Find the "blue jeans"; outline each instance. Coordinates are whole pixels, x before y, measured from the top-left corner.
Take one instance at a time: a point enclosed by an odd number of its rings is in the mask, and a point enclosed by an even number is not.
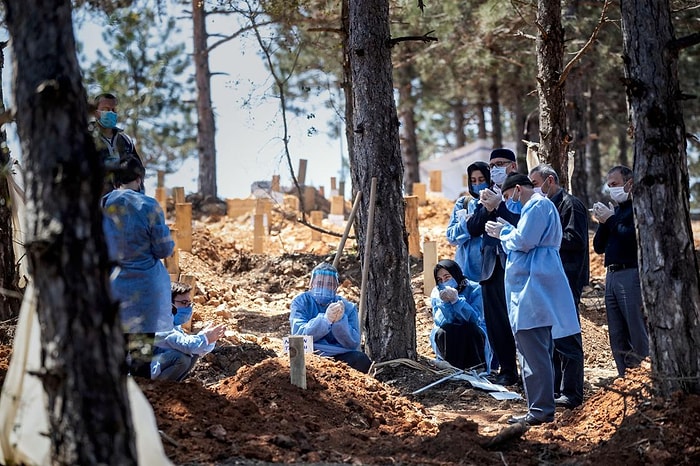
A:
[[[626,368],[638,366],[642,359],[649,355],[649,340],[642,308],[641,289],[638,268],[630,268],[612,272],[607,272],[606,277],[605,302],[609,331],[610,344],[619,376],[624,377]]]
[[[198,355],[189,355],[173,349],[167,350],[153,356],[160,362],[161,372],[155,379],[160,380],[182,381],[187,377],[196,363],[199,357]]]

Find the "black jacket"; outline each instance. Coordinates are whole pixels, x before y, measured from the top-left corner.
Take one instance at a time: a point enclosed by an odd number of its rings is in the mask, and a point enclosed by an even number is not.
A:
[[[551,199],[559,212],[563,233],[560,249],[560,256],[564,270],[572,290],[576,288],[580,294],[583,287],[589,283],[590,268],[589,255],[588,211],[581,201],[563,189],[560,189]]]
[[[637,267],[637,243],[632,204],[632,200],[627,200],[615,208],[615,213],[605,223],[599,224],[598,228],[594,236],[593,243],[595,252],[599,254],[604,253],[605,257],[604,264],[606,266],[614,264],[619,265],[624,265],[630,267]]]

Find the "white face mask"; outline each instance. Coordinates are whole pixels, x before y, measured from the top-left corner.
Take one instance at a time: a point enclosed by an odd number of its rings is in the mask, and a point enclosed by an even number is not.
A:
[[[492,182],[500,186],[504,182],[506,178],[506,167],[493,167],[490,171],[491,178]]]
[[[536,193],[542,195],[544,195],[542,191],[542,188],[540,187],[534,187],[533,190]]]
[[[609,187],[610,195],[611,199],[619,204],[628,200],[630,194],[624,191],[624,186],[620,186],[618,187]]]

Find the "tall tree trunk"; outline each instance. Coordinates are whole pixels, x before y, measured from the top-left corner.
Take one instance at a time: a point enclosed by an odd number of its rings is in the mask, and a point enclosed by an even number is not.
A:
[[[412,53],[409,47],[405,46],[403,50],[401,62],[405,64],[396,69],[395,73],[398,82],[399,98],[399,113],[401,125],[401,130],[400,145],[403,163],[405,168],[403,183],[405,192],[412,193],[413,182],[420,182],[418,144],[417,140],[415,114],[416,99],[413,92],[412,79],[415,75],[415,71],[410,63],[410,57]]]
[[[350,61],[351,50],[350,49],[350,35],[349,0],[341,0],[341,14],[342,34],[343,56],[343,73],[344,81],[341,86],[342,86],[345,105],[344,113],[345,121],[345,135],[347,143],[348,159],[351,165],[353,163],[354,135],[353,120],[354,108],[352,84],[352,71]],[[355,220],[355,232],[359,227],[358,217],[356,215]],[[357,191],[357,187],[353,185],[353,199]]]
[[[399,146],[398,121],[393,96],[391,66],[388,0],[365,1],[361,0],[349,0],[349,56],[352,73],[352,91],[354,112],[352,126],[355,135],[351,173],[354,186],[363,192],[362,207],[358,212],[358,243],[363,254],[365,241],[367,237],[371,179],[377,177],[377,189],[374,230],[371,239],[371,260],[362,267],[368,267],[366,344],[370,357],[380,361],[398,358],[416,358],[415,304],[411,292],[408,253],[404,223],[404,202],[401,188],[403,173]]]
[[[452,105],[453,121],[455,129],[455,149],[466,145],[467,141],[465,130],[466,121],[465,116],[465,105],[464,100],[460,98],[455,101]]]
[[[503,147],[502,128],[501,113],[500,106],[499,89],[497,77],[493,75],[489,87],[489,95],[491,112],[492,128],[492,136],[494,147]]]
[[[586,144],[587,136],[586,103],[584,88],[584,76],[590,72],[586,62],[580,62],[578,68],[570,74],[567,83],[567,101],[570,141],[568,151],[574,151],[574,175],[570,183],[570,192],[577,197],[586,205],[593,205],[589,201],[587,191],[588,176],[586,170]]]
[[[7,136],[3,125],[0,129],[0,287],[4,290],[0,294],[0,320],[5,321],[17,317],[21,303],[22,291],[19,286],[19,278],[15,260],[12,217],[12,205],[10,199],[10,192],[7,178],[12,176],[12,168],[10,164],[10,154],[7,148]],[[5,111],[2,75],[0,73],[0,114]],[[7,42],[1,42],[0,47],[0,72],[4,67],[4,52]]]
[[[565,149],[567,136],[566,129],[566,112],[565,107],[564,84],[559,82],[563,70],[564,32],[561,21],[561,0],[538,0],[537,20],[538,32],[536,43],[538,72],[537,79],[537,87],[539,99],[540,127],[540,141],[538,152],[540,159],[551,164],[553,168],[559,175],[562,186],[568,186],[568,163]]]
[[[527,114],[525,113],[525,109],[523,105],[523,98],[520,97],[524,94],[518,88],[518,96],[513,104],[514,108],[513,112],[514,112],[513,118],[514,120],[512,137],[516,144],[516,156],[526,154],[527,147],[523,141],[525,139]]]
[[[626,125],[618,125],[618,129],[617,133],[618,139],[618,164],[626,166],[630,166],[628,155],[628,129]]]
[[[483,90],[480,85],[477,91],[477,98],[475,108],[477,119],[478,131],[477,135],[479,139],[483,140],[487,139],[488,135],[486,127],[485,108],[485,98],[483,92]]]
[[[674,39],[668,0],[621,0],[621,11],[626,87],[634,140],[634,177],[633,206],[637,228],[641,287],[650,330],[652,370],[656,387],[666,396],[677,390],[700,394],[700,301],[700,282],[689,213],[689,185],[684,122],[679,98],[681,94],[677,73],[678,56],[673,44]]]
[[[26,245],[29,268],[35,285],[42,346],[42,371],[40,375],[48,400],[52,464],[63,465],[88,464],[136,465],[136,450],[127,396],[123,338],[116,305],[108,299],[108,258],[102,230],[100,200],[104,169],[87,128],[88,106],[75,50],[70,1],[5,0],[6,18],[12,41],[15,60],[15,95],[18,131],[26,164],[25,184],[28,203]]]
[[[594,201],[598,200],[601,187],[603,181],[602,177],[601,156],[599,141],[600,128],[597,115],[598,113],[597,99],[599,98],[596,88],[589,82],[588,88],[587,130],[588,134],[587,159],[587,163],[589,178],[588,193],[595,194],[592,199]]]
[[[198,121],[197,142],[199,162],[199,174],[198,185],[199,193],[205,197],[217,198],[216,162],[216,153],[215,136],[216,132],[215,121],[211,98],[211,75],[209,65],[209,54],[207,44],[205,2],[198,0],[192,0],[193,30],[193,51],[195,66],[195,74],[197,90],[197,105]]]

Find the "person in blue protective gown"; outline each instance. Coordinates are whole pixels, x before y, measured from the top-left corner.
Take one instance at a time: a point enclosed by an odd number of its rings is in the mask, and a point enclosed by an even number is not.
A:
[[[523,422],[534,425],[553,421],[555,410],[553,361],[553,339],[581,332],[573,299],[559,254],[562,232],[560,217],[555,205],[544,196],[535,192],[532,181],[525,175],[514,173],[507,177],[502,186],[502,193],[508,209],[521,215],[516,227],[501,219],[487,222],[486,230],[489,235],[500,240],[507,257],[505,272],[505,286],[509,318],[519,355],[523,382],[529,411],[524,415],[510,417],[509,423]]]
[[[454,259],[461,269],[463,273],[470,281],[477,282],[481,279],[482,261],[482,235],[472,236],[467,227],[467,221],[475,212],[481,191],[490,187],[490,176],[489,167],[486,162],[477,161],[467,167],[469,196],[461,196],[455,203],[446,231],[446,238],[450,244],[456,246]]]
[[[213,350],[217,341],[225,335],[226,327],[222,324],[209,324],[196,334],[190,334],[183,329],[183,325],[191,320],[193,312],[193,303],[191,297],[191,286],[185,283],[177,282],[171,282],[172,311],[174,328],[168,332],[159,332],[155,334],[154,357],[151,363],[151,379],[181,381],[190,374],[200,356],[207,354]]]
[[[103,196],[103,229],[110,259],[115,264],[111,276],[111,296],[119,302],[119,313],[127,345],[127,365],[131,374],[150,378],[150,364],[155,333],[173,329],[170,296],[170,279],[167,271],[161,260],[173,254],[174,245],[161,208],[156,200],[139,192],[144,173],[141,163],[136,157],[125,157],[115,171],[115,182],[118,188]]]
[[[371,365],[371,360],[361,349],[361,340],[360,325],[357,308],[354,304],[337,294],[339,283],[338,273],[334,266],[327,263],[321,263],[312,270],[309,290],[297,295],[292,301],[290,307],[290,325],[292,335],[308,335],[313,337],[314,351],[325,357],[344,362],[360,372],[367,373]]]
[[[490,365],[491,351],[486,334],[483,312],[481,289],[478,283],[469,281],[463,274],[458,264],[454,261],[447,259],[438,262],[434,269],[434,275],[437,286],[431,291],[431,304],[434,323],[430,336],[431,345],[438,361],[447,361],[450,365],[462,369],[473,369],[479,372],[487,372]]]

